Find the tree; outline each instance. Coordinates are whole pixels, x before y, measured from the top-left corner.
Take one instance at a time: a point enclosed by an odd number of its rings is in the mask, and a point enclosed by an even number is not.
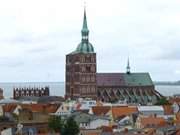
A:
[[[62,133],[61,132],[63,128],[63,122],[60,116],[54,116],[50,118],[49,121],[48,125],[50,129],[54,132],[58,133]]]
[[[79,127],[75,120],[71,117],[69,117],[65,123],[64,126],[63,130],[62,135],[78,135],[79,133]]]
[[[155,105],[170,105],[169,101],[164,97],[160,99]]]

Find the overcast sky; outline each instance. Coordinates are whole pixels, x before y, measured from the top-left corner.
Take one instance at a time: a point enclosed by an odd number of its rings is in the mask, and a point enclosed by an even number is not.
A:
[[[130,57],[131,71],[134,72],[149,72],[153,80],[169,81],[180,80],[180,0],[86,0],[86,4],[88,25],[90,32],[90,41],[93,45],[97,54],[97,60],[98,72],[125,72],[128,55]],[[81,35],[80,31],[82,27],[83,12],[84,0],[1,0],[0,3],[0,82],[33,81],[64,81],[65,67],[65,55],[75,50],[81,39]]]

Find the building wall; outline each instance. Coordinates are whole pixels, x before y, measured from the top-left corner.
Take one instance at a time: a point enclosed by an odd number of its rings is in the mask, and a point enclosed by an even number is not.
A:
[[[98,98],[104,101],[108,101],[107,102],[111,101],[111,102],[120,100],[123,101],[125,100],[128,103],[135,103],[146,104],[150,102],[156,103],[157,99],[158,101],[158,96],[155,91],[154,86],[128,86],[97,86],[97,88]]]
[[[3,89],[0,88],[0,99],[3,99],[4,98],[3,93]]]
[[[28,88],[24,87],[26,88],[13,88],[13,95],[14,99],[17,99],[21,97],[36,96],[34,97],[49,96],[49,87],[35,88]]]
[[[109,120],[101,119],[97,119],[92,121],[91,121],[89,125],[89,129],[94,129],[104,126],[109,126]]]
[[[96,53],[88,53],[86,54],[78,53],[76,54],[72,54],[66,55],[66,94],[66,98],[69,98],[74,99],[82,97],[82,98],[87,97],[91,98],[96,99],[97,95],[96,86]]]

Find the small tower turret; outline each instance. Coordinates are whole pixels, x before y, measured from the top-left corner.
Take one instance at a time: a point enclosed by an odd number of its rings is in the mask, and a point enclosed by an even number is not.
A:
[[[130,74],[130,66],[129,57],[127,62],[126,73],[129,74]]]

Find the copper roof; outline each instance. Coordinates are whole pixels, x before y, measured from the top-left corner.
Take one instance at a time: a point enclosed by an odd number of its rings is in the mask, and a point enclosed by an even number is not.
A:
[[[97,73],[97,84],[99,87],[102,86],[153,86],[153,83],[150,77],[149,73],[129,73],[131,74],[123,73]]]

